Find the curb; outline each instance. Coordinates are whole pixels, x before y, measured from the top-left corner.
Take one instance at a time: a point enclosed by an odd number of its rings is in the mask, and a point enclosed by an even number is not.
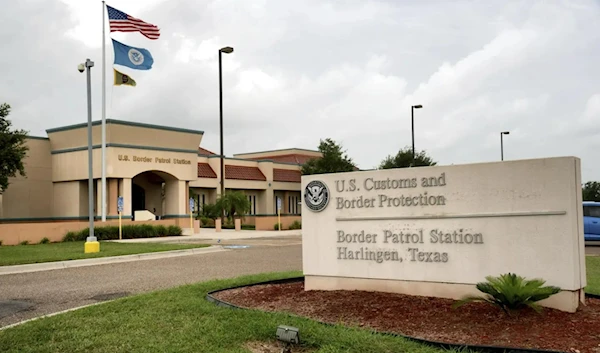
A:
[[[369,331],[373,334],[377,334],[389,336],[399,337],[430,346],[447,350],[455,349],[460,351],[469,350],[476,352],[489,353],[569,353],[561,351],[513,347],[495,346],[476,345],[458,344],[446,342],[428,340],[401,334],[390,332],[384,332],[371,329]],[[230,303],[217,299],[212,295],[220,292],[240,288],[271,284],[283,284],[304,281],[304,276],[275,280],[261,282],[220,289],[208,292],[204,299],[218,306],[234,309],[263,312],[262,310],[240,307]],[[333,327],[337,325],[324,322],[310,318],[289,313],[279,312],[279,314],[283,314],[293,318],[308,319],[324,325]],[[600,299],[600,295],[586,294],[586,297]]]
[[[24,273],[44,271],[89,266],[127,262],[158,259],[192,255],[225,251],[228,251],[219,245],[214,245],[209,247],[155,252],[117,256],[103,257],[97,258],[50,262],[9,266],[0,266],[0,276],[3,275]]]

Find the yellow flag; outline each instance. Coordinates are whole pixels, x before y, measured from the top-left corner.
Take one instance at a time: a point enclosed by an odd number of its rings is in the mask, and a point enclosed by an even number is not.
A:
[[[127,75],[120,72],[113,68],[114,72],[114,84],[115,86],[126,85],[135,87],[137,82]]]

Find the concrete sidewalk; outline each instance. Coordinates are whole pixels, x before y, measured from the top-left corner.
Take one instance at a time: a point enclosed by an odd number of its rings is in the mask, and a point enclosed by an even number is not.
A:
[[[248,239],[265,238],[302,236],[301,230],[264,231],[248,230],[243,230],[237,231],[229,229],[225,229],[220,232],[216,232],[215,228],[201,228],[199,233],[191,235],[190,228],[184,228],[184,235],[179,236],[151,238],[112,240],[112,242],[133,243],[162,243],[199,242],[209,240],[229,240]]]
[[[106,257],[74,260],[49,262],[30,264],[7,266],[0,266],[0,276],[3,275],[23,273],[43,271],[71,268],[88,266],[144,260],[150,260],[184,256],[225,251],[229,251],[219,245],[215,245],[208,247],[156,252]]]

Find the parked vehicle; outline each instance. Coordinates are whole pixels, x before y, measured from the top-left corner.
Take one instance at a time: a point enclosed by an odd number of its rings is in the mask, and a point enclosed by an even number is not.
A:
[[[583,203],[584,225],[584,241],[600,241],[600,202],[584,201]]]

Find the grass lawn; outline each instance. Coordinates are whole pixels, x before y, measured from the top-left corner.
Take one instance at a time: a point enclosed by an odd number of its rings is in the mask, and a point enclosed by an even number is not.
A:
[[[243,347],[248,342],[274,340],[276,326],[283,324],[298,327],[303,346],[321,353],[348,352],[414,352],[418,353],[435,352],[448,352],[397,337],[375,334],[363,329],[340,326],[327,326],[308,319],[292,317],[282,313],[270,313],[246,310],[234,310],[217,306],[205,300],[206,293],[213,290],[274,279],[301,276],[301,271],[247,276],[235,279],[212,281],[120,299],[104,304],[34,321],[8,329],[0,331],[0,352],[110,352],[250,352]],[[586,290],[590,293],[600,294],[600,257],[587,256],[588,286]]]
[[[26,323],[0,332],[0,352],[6,353],[13,352],[108,352],[208,352],[212,353],[227,352],[250,352],[243,347],[246,342],[274,340],[277,326],[283,324],[299,327],[301,342],[307,347],[315,348],[315,352],[327,353],[340,352],[409,352],[422,353],[443,351],[397,337],[374,334],[362,329],[322,325],[308,319],[292,317],[282,313],[266,313],[258,311],[234,310],[218,306],[205,300],[206,293],[212,290],[272,279],[300,276],[301,272],[283,273],[248,276],[236,279],[207,282],[120,299],[115,301]]]
[[[600,295],[600,256],[586,256],[587,286],[585,289],[586,292],[592,294]]]
[[[100,253],[84,254],[84,242],[68,242],[30,245],[0,246],[0,266],[37,263],[90,258],[135,254],[184,249],[204,247],[209,246],[205,244],[171,244],[149,243],[126,243],[104,242],[100,241]]]

